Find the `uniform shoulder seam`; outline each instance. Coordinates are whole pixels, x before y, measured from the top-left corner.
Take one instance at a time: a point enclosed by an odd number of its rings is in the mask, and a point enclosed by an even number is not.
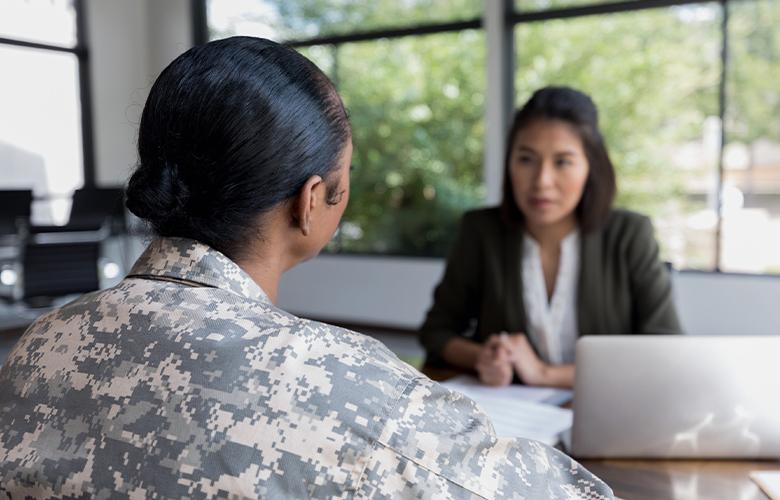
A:
[[[393,452],[419,467],[443,479],[484,500],[488,500],[488,497],[460,483],[447,475],[434,471],[428,466],[422,463],[418,460],[405,454],[379,439],[372,444],[372,451],[377,449],[379,445]],[[411,389],[418,385],[420,381],[430,380],[424,376],[417,376],[410,379],[401,393],[391,408],[390,415],[395,410],[403,397],[407,396]],[[365,478],[366,466],[363,470],[357,485],[357,490],[359,494],[359,488]]]

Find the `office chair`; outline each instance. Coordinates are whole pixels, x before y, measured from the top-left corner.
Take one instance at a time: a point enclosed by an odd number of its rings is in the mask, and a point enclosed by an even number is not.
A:
[[[25,227],[29,225],[32,201],[32,190],[0,190],[0,236],[17,235]]]
[[[85,188],[74,191],[69,222],[63,226],[33,226],[24,242],[22,252],[21,301],[35,307],[50,305],[55,298],[82,293],[99,289],[100,284],[99,261],[102,243],[111,232],[111,223],[115,217],[124,221],[124,211],[122,206],[123,190],[118,188]]]
[[[125,229],[125,215],[123,203],[124,193],[123,188],[98,188],[90,187],[76,190],[73,194],[70,216],[68,222],[63,226],[34,226],[30,229],[32,234],[49,233],[58,233],[80,231],[105,231],[109,233],[122,233]]]
[[[99,228],[109,221],[114,224],[118,221],[123,228],[125,216],[123,201],[125,191],[121,188],[82,188],[74,192],[72,208],[68,225],[73,227],[90,228]]]
[[[0,271],[16,273],[18,269],[18,263],[22,245],[27,234],[30,223],[32,198],[32,190],[0,190]],[[18,293],[17,283],[6,283],[4,279],[0,284],[0,301],[13,302]]]
[[[100,255],[100,241],[49,243],[37,243],[29,239],[24,245],[22,256],[22,301],[34,307],[49,305],[56,297],[92,291],[99,289],[99,276],[98,263]]]

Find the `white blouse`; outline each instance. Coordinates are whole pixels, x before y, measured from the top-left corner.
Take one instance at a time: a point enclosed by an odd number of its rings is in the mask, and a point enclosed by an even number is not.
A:
[[[553,364],[566,364],[574,362],[575,344],[578,337],[577,306],[577,297],[580,263],[580,238],[579,231],[575,230],[564,238],[561,244],[560,261],[552,297],[549,301],[543,272],[539,244],[527,233],[524,238],[522,263],[523,299],[526,312],[529,338],[537,348],[541,357],[545,362]]]

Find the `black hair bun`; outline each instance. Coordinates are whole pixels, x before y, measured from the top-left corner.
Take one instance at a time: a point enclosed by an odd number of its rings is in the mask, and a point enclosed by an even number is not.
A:
[[[135,215],[149,223],[160,233],[167,233],[167,229],[186,218],[186,210],[191,193],[178,172],[178,167],[174,164],[167,163],[162,165],[140,165],[129,181],[126,193],[126,206]]]

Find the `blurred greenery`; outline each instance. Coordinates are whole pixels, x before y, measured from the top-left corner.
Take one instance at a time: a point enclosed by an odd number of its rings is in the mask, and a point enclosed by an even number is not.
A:
[[[600,109],[601,125],[620,179],[618,204],[653,216],[665,258],[680,267],[714,268],[716,213],[714,199],[720,143],[719,98],[722,7],[718,1],[689,5],[521,24],[515,27],[516,105],[521,105],[537,88],[551,84],[570,85],[591,94]],[[300,49],[333,78],[351,115],[355,146],[351,201],[341,228],[330,248],[334,251],[431,256],[446,255],[457,221],[463,211],[484,201],[483,160],[486,47],[482,30],[466,30],[459,32],[310,47]],[[386,0],[370,2],[355,0],[247,0],[233,5],[235,12],[209,19],[213,37],[250,32],[260,24],[283,39],[302,39],[310,36],[474,18],[482,13],[481,0]],[[780,0],[745,0],[729,2],[731,48],[726,133],[735,140],[750,141],[764,137],[780,141],[780,93],[777,89],[780,47]],[[517,0],[515,8],[529,10],[590,4],[596,0]],[[263,6],[242,14],[239,7],[248,3]],[[219,1],[209,1],[210,10]]]
[[[602,0],[514,0],[515,10],[520,12],[535,11],[541,11],[543,10],[586,6],[601,3],[607,3]],[[634,1],[642,1],[640,0],[631,0]]]
[[[685,230],[685,215],[707,209],[707,198],[686,196],[693,178],[711,176],[711,188],[715,186],[718,143],[703,144],[705,119],[718,116],[718,88],[720,80],[721,12],[717,4],[705,4],[524,24],[516,26],[516,104],[521,105],[535,89],[547,85],[569,85],[588,93],[599,107],[601,128],[618,175],[619,190],[617,204],[648,214],[661,221],[660,231],[664,257],[679,266],[713,268],[714,226],[698,233]],[[696,159],[695,167],[686,170],[673,165],[682,146],[689,143],[701,143],[705,156]]]
[[[729,31],[729,68],[727,84],[727,100],[726,129],[727,141],[751,142],[761,138],[771,139],[780,143],[780,1],[775,0],[733,2],[730,6]]]
[[[737,199],[726,200],[726,208],[723,219],[721,268],[726,271],[780,273],[780,83],[780,2],[775,0],[733,2],[729,4],[729,61],[726,85],[727,102],[725,119],[726,165],[724,180],[726,187]],[[734,202],[743,205],[744,210],[734,210]]]
[[[345,251],[388,253],[403,255],[444,255],[453,237],[453,225],[465,208],[478,204],[484,197],[482,170],[484,95],[484,78],[481,69],[485,67],[484,37],[481,32],[470,30],[463,32],[349,44],[343,46],[322,61],[325,67],[338,67],[334,77],[351,117],[354,147],[351,202],[332,248]],[[318,63],[317,53],[303,50]]]
[[[303,39],[313,37],[379,29],[397,28],[415,25],[469,20],[480,17],[483,11],[483,0],[284,0],[207,0],[210,34],[210,40],[241,33],[247,35],[264,36],[279,40]]]

